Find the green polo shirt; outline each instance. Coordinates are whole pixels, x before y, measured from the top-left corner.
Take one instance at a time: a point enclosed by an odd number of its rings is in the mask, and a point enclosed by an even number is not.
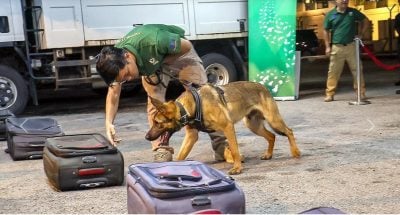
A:
[[[325,17],[324,22],[324,29],[332,31],[332,44],[347,44],[353,42],[354,38],[356,34],[356,22],[361,22],[367,17],[362,13],[357,10],[358,9],[348,7],[344,13],[338,12],[336,7],[328,12]]]
[[[176,26],[157,24],[150,24],[136,27],[121,39],[114,47],[126,49],[135,55],[140,75],[146,75],[144,76],[152,75],[158,69],[159,69],[166,55],[179,53],[181,50],[181,44],[180,39],[184,37],[184,30]]]

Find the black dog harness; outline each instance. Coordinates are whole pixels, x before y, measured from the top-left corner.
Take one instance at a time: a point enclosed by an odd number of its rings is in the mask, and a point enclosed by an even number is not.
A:
[[[195,114],[194,118],[189,118],[189,116],[187,112],[183,106],[180,102],[176,101],[175,102],[179,108],[181,117],[179,121],[181,127],[188,125],[201,131],[209,133],[214,131],[213,130],[207,129],[204,125],[202,117],[202,109],[201,100],[200,96],[198,92],[194,87],[190,86],[189,87],[190,93],[191,93],[195,101]]]
[[[208,129],[204,126],[204,124],[202,116],[202,107],[201,98],[199,94],[197,89],[191,85],[185,85],[189,87],[190,92],[192,95],[195,101],[195,114],[194,118],[189,118],[189,116],[183,105],[179,102],[175,100],[175,103],[178,107],[180,111],[181,118],[179,120],[180,127],[182,127],[188,125],[201,131],[209,133],[214,132],[214,130]],[[213,86],[216,90],[222,103],[223,103],[226,107],[227,103],[224,96],[224,92],[220,87],[214,86]]]

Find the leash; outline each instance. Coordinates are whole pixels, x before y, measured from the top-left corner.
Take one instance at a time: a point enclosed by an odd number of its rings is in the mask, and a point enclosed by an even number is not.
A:
[[[224,91],[221,87],[213,85],[211,85],[217,92],[220,100],[226,108],[227,105],[227,102],[224,95]]]
[[[158,80],[154,81],[149,77],[151,76],[145,76],[144,78],[147,83],[151,85],[155,86],[159,84],[162,84],[163,87],[167,88],[167,85],[162,81],[162,77],[161,74],[167,75],[169,77],[174,80],[177,80],[183,84],[183,80],[178,79],[178,78],[171,73],[168,72],[161,68],[161,69],[156,70],[154,74],[152,75],[155,75],[157,79]]]
[[[177,78],[176,76],[171,73],[162,69],[160,70],[156,70],[154,74],[152,75],[155,75],[157,79],[158,80],[154,81],[148,76],[146,76],[144,77],[145,81],[151,85],[155,86],[159,84],[162,84],[163,87],[167,88],[167,85],[162,81],[162,77],[161,74],[167,75],[169,77],[173,80],[177,80],[178,81],[183,85],[189,87],[199,88],[200,86],[191,82]]]

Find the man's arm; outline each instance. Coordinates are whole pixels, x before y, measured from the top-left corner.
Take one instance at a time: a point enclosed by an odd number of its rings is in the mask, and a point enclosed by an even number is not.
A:
[[[394,28],[399,36],[400,34],[400,13],[396,15],[394,21]]]
[[[172,64],[176,59],[190,51],[190,50],[192,47],[192,45],[190,41],[182,38],[180,39],[181,45],[181,49],[179,53],[175,54],[171,54],[166,56],[163,62],[167,64]]]
[[[370,23],[368,18],[365,18],[360,22],[361,26],[360,34],[355,37],[357,37],[361,39],[362,39],[364,34],[365,34],[369,27]]]
[[[324,29],[323,32],[323,36],[325,44],[325,54],[328,55],[330,54],[331,50],[330,41],[331,43],[330,35],[330,31],[326,29]]]
[[[108,91],[106,99],[105,110],[105,121],[106,133],[108,138],[110,142],[114,145],[115,145],[122,140],[118,138],[117,139],[115,129],[113,124],[116,116],[119,104],[119,100],[121,91],[121,87],[122,88],[120,84],[114,84],[108,88]]]

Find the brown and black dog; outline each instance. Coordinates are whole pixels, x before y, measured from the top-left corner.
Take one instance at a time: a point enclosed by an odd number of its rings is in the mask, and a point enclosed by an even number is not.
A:
[[[164,103],[152,98],[151,101],[158,111],[153,119],[153,125],[146,135],[146,139],[153,140],[163,135],[164,141],[168,141],[171,135],[185,126],[186,131],[184,139],[179,152],[177,156],[177,160],[183,160],[187,157],[193,146],[198,139],[198,131],[222,131],[226,137],[233,161],[233,168],[229,169],[229,174],[239,174],[242,170],[241,157],[239,151],[234,124],[240,120],[243,119],[246,126],[254,133],[265,138],[268,143],[268,148],[260,158],[265,160],[272,158],[275,139],[275,135],[266,129],[264,125],[265,120],[275,132],[288,137],[291,153],[293,157],[300,157],[300,152],[296,144],[292,130],[287,127],[280,114],[276,103],[270,93],[263,85],[253,82],[242,81],[238,82],[233,82],[219,87],[219,89],[211,85],[202,86],[197,92],[197,96],[190,91],[186,91],[174,101],[169,101]],[[196,97],[200,97],[201,107],[202,122],[194,122],[199,110],[195,103],[200,104]]]

